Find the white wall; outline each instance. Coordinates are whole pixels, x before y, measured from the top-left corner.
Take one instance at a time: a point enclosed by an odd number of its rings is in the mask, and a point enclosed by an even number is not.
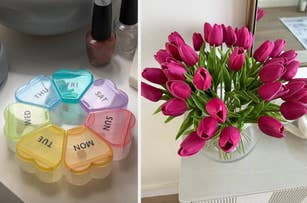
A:
[[[259,4],[259,7],[265,8],[266,7],[278,7],[291,6],[295,6],[297,5],[299,0],[258,0]]]

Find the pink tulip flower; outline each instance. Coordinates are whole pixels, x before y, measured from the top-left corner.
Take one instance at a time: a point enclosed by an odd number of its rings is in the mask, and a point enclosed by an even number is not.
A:
[[[266,134],[273,137],[278,138],[283,138],[284,136],[284,127],[282,123],[277,119],[269,116],[260,116],[258,120],[258,126],[261,131]]]
[[[287,94],[282,97],[283,100],[286,101],[299,102],[303,100],[304,102],[304,99],[307,95],[307,88],[303,88],[301,89],[297,89],[294,94],[293,92],[288,94]]]
[[[204,37],[205,41],[209,43],[209,35],[212,29],[212,27],[210,23],[206,22],[204,25]]]
[[[269,83],[265,83],[260,86],[258,90],[259,97],[266,101],[270,101],[278,98],[282,96],[287,94],[289,91],[288,89],[284,87],[280,81],[275,81],[277,82]]]
[[[264,82],[273,82],[281,78],[281,76],[285,73],[285,69],[283,65],[275,64],[268,64],[266,65],[265,65],[260,69],[259,74],[260,80]]]
[[[182,157],[188,157],[193,155],[197,153],[203,148],[205,144],[205,140],[202,139],[198,137],[196,132],[191,132],[183,141],[180,146],[180,148],[178,151],[178,155]]]
[[[297,73],[299,66],[300,66],[300,62],[299,62],[295,60],[292,61],[286,65],[285,69],[285,73],[282,75],[282,79],[287,80],[291,80]]]
[[[220,135],[219,141],[219,145],[222,150],[227,153],[229,153],[233,151],[238,145],[240,141],[241,135],[240,137],[240,132],[236,127],[228,126],[223,129]]]
[[[245,53],[243,48],[235,47],[229,58],[228,65],[231,70],[235,71],[239,71],[243,66],[245,62]]]
[[[212,138],[215,134],[218,128],[218,123],[214,118],[210,117],[204,117],[200,122],[197,129],[197,133],[199,137],[205,140],[208,140]]]
[[[159,68],[145,68],[142,73],[142,77],[149,81],[153,83],[162,85],[166,83],[167,79],[165,75],[161,69]]]
[[[185,44],[185,42],[181,35],[177,32],[175,32],[177,31],[173,32],[168,36],[168,40],[170,43],[175,45],[178,46],[182,44]]]
[[[284,52],[279,56],[284,58],[288,61],[286,62],[289,63],[294,60],[297,56],[298,55],[296,51],[294,50],[289,50]]]
[[[266,65],[270,65],[268,64],[272,65],[275,64],[284,65],[286,63],[286,59],[281,57],[277,57],[279,58],[273,58],[269,60],[268,60],[263,64]]]
[[[192,39],[193,43],[193,46],[196,51],[199,51],[201,47],[204,42],[204,41],[201,34],[200,33],[196,33],[196,31],[193,35]]]
[[[264,9],[260,8],[257,8],[256,20],[258,21],[263,18],[263,17],[265,14],[265,13]]]
[[[211,46],[218,46],[222,45],[223,41],[223,30],[221,25],[214,24],[214,25],[211,30],[209,34],[209,36],[208,41]]]
[[[243,27],[240,29],[235,29],[235,32],[237,36],[237,43],[236,41],[235,46],[241,47],[247,50],[249,50],[251,47],[253,43],[254,38],[252,33],[250,32],[249,31],[247,27]]]
[[[227,115],[227,110],[226,106],[222,100],[218,98],[214,98],[207,102],[207,103],[205,107],[207,111],[207,112],[210,116],[218,121],[218,122],[223,123],[226,121]]]
[[[294,120],[299,118],[307,113],[306,106],[302,103],[298,102],[294,102],[290,101],[292,102],[285,102],[281,105],[280,110],[282,114],[286,119],[290,120]]]
[[[223,39],[226,45],[229,47],[233,46],[237,41],[237,36],[232,27],[231,26],[227,26],[227,27],[223,25],[222,24],[223,30]]]
[[[169,63],[166,63],[162,64],[162,70],[167,78],[169,79],[167,80],[185,80],[185,76],[183,75],[187,72],[186,70],[181,64],[173,62]]]
[[[204,67],[199,67],[196,71],[193,78],[193,82],[195,86],[198,90],[202,90],[204,91],[208,90],[211,86],[212,77],[211,76],[207,69],[203,68]]]
[[[180,55],[178,50],[178,46],[168,42],[166,44],[165,42],[165,47],[167,51],[167,53],[177,60],[181,61]]]
[[[181,58],[185,63],[186,65],[190,66],[194,66],[198,61],[199,60],[198,55],[189,45],[185,44],[182,44],[180,45],[178,50]]]
[[[184,100],[189,98],[191,94],[191,89],[189,85],[185,82],[181,80],[169,80],[166,84],[167,88],[174,97]]]
[[[173,117],[179,116],[185,113],[187,109],[187,106],[185,101],[177,98],[171,98],[161,106],[161,110],[164,115],[171,116],[175,116]]]
[[[141,95],[147,99],[151,101],[156,102],[160,100],[162,96],[163,92],[159,89],[155,87],[149,85],[143,82],[141,82]]]
[[[260,47],[256,49],[253,55],[253,56],[256,60],[256,61],[260,62],[264,62],[270,55],[274,47],[274,43],[268,40],[267,39],[264,43],[259,46]]]
[[[280,54],[284,48],[286,44],[286,41],[283,39],[278,39],[274,41],[274,47],[270,55],[270,57],[274,58],[280,55]]]
[[[171,56],[165,49],[160,49],[154,56],[155,60],[160,64],[164,63],[165,61],[166,63],[166,59]]]

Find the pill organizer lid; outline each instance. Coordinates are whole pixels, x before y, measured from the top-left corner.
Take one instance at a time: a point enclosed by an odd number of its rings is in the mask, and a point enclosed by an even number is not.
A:
[[[64,157],[64,162],[66,167],[71,171],[75,173],[81,173],[87,171],[93,167],[102,167],[107,165],[111,163],[113,158],[113,153],[112,149],[108,143],[102,139],[95,133],[89,129],[84,126],[80,126],[74,128],[67,131],[67,135],[65,147]]]
[[[94,81],[94,82],[90,87],[86,93],[85,93],[80,102],[81,106],[88,112],[92,111],[96,111],[105,109],[122,108],[126,108],[126,107],[128,103],[128,98],[127,94],[123,91],[117,88],[117,86],[111,80],[105,79],[98,79]]]
[[[86,126],[98,134],[110,143],[111,145],[119,147],[123,147],[131,142],[132,133],[131,132],[135,124],[136,119],[132,112],[125,109],[109,109],[111,110],[106,110],[94,112],[90,112],[86,120]]]
[[[77,103],[81,100],[80,99],[90,86],[92,84],[93,80],[93,75],[88,71],[83,69],[75,70],[60,69],[52,74],[52,80],[60,96],[62,101],[66,103]]]
[[[49,112],[47,109],[32,105],[30,105],[22,103],[14,103],[9,105],[5,108],[4,113],[5,124],[4,131],[7,138],[8,139],[12,141],[16,141],[23,135],[33,130],[37,127],[40,127],[49,123],[50,123],[50,117]]]
[[[51,172],[60,166],[63,156],[63,151],[65,136],[65,130],[57,126],[51,124],[29,133],[22,137],[20,141],[16,144],[16,154],[18,158],[22,161],[27,162],[34,163],[37,168],[43,171],[47,171]]]
[[[38,75],[31,80],[26,84],[18,89],[15,93],[15,95],[16,101],[29,104],[34,105],[40,106],[44,108],[51,109],[55,108],[59,103],[60,102],[60,98],[51,80],[48,76],[42,75]]]

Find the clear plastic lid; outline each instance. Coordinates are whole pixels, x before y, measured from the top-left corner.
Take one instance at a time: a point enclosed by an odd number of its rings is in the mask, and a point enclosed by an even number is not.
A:
[[[128,103],[128,97],[126,93],[116,87],[116,86],[111,80],[105,79],[97,79],[91,86],[86,93],[85,93],[80,102],[81,106],[88,112],[101,110],[105,109],[122,108],[126,108],[126,107]]]
[[[131,142],[131,138],[132,136],[131,131],[135,124],[135,116],[129,111],[125,109],[109,109],[111,110],[106,110],[94,112],[89,113],[85,125],[92,130],[98,134],[106,140],[111,144],[118,147],[123,147]]]
[[[74,128],[67,131],[67,135],[64,154],[64,162],[66,167],[71,171],[75,173],[80,173],[84,172],[88,170],[94,166],[104,166],[111,163],[113,158],[113,152],[111,146],[102,139],[95,133],[89,129],[84,126],[81,126]]]
[[[92,84],[93,80],[93,76],[89,71],[81,69],[79,70],[73,70],[61,69],[55,72],[54,72],[52,76],[52,80],[59,94],[62,101],[66,103],[78,103],[80,99],[90,86]]]
[[[18,89],[15,93],[15,97],[18,102],[20,102],[39,106],[50,109],[52,109],[60,102],[60,98],[55,88],[52,83],[51,79],[47,76],[41,75],[35,77],[30,81],[26,84]]]
[[[65,136],[65,132],[63,129],[51,124],[27,134],[21,138],[16,147],[16,154],[19,159],[26,162],[32,162],[39,169],[43,171],[52,171],[59,167],[61,163],[63,155],[63,151]]]
[[[20,103],[15,103],[8,106],[7,106],[4,112],[5,124],[4,131],[8,140],[13,141],[17,141],[24,135],[32,131],[50,123],[50,116],[48,110],[37,106]]]

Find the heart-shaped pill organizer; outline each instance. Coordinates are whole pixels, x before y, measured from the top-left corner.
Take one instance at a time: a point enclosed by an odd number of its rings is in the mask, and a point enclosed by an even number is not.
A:
[[[59,181],[64,175],[68,182],[77,185],[84,185],[93,178],[100,179],[105,178],[111,171],[112,161],[124,159],[129,154],[132,138],[131,131],[135,124],[135,117],[131,112],[125,109],[128,103],[128,96],[111,81],[107,79],[98,79],[94,81],[93,75],[88,70],[72,70],[62,69],[53,73],[52,77],[41,75],[37,76],[16,91],[15,95],[17,103],[7,106],[4,113],[5,119],[4,131],[6,136],[9,148],[16,153],[17,160],[25,171],[36,174],[41,181],[49,183]]]

